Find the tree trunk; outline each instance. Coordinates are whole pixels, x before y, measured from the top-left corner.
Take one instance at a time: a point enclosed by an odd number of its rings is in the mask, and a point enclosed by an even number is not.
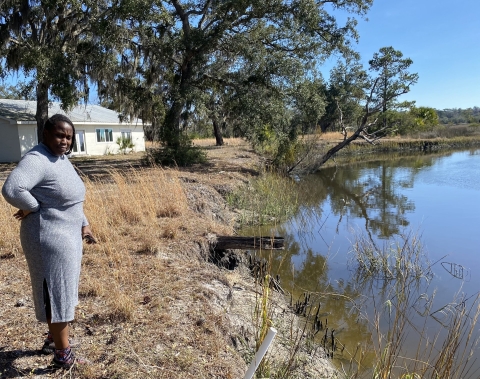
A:
[[[387,91],[388,81],[385,75],[383,86],[383,128],[386,128],[387,126],[387,114],[386,116],[387,108]],[[386,68],[383,70],[386,71]]]
[[[180,123],[181,113],[184,106],[184,103],[181,98],[174,100],[165,118],[165,121],[162,127],[161,138],[164,143],[168,146],[174,149],[178,149],[180,142]]]
[[[323,156],[317,165],[317,168],[321,166],[325,163],[336,153],[348,145],[354,140],[357,139],[360,133],[355,132],[354,134],[332,148],[325,154]]]
[[[169,146],[176,150],[180,145],[180,123],[182,112],[186,104],[187,95],[191,89],[191,82],[193,66],[190,60],[191,58],[185,58],[185,62],[180,69],[180,74],[181,76],[178,89],[176,93],[171,107],[168,112],[163,126],[162,137],[163,141]],[[190,57],[190,54],[186,55]]]
[[[325,133],[328,127],[328,124],[324,122],[320,122],[320,126],[322,134],[323,133]]]
[[[47,83],[43,82],[39,82],[36,87],[36,94],[37,102],[35,118],[37,122],[37,139],[38,143],[42,142],[43,138],[43,132],[44,126],[48,118],[48,89],[49,87]]]
[[[214,135],[215,135],[216,142],[216,146],[223,146],[224,144],[223,137],[221,129],[218,124],[217,120],[213,120]]]
[[[343,141],[332,148],[326,153],[325,153],[317,164],[316,163],[315,171],[324,164],[331,158],[339,151],[350,144],[353,141],[357,139],[364,130],[367,124],[368,118],[371,115],[367,113],[367,114],[363,116],[362,122],[361,126],[357,128],[357,129],[350,137],[343,140]]]

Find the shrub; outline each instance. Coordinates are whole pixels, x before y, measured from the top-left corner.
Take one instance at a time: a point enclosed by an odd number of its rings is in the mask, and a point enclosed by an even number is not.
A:
[[[123,153],[124,154],[126,154],[129,149],[133,149],[135,145],[131,139],[132,138],[122,137],[118,137],[116,141],[116,142],[119,146],[119,151]]]
[[[173,147],[171,146],[165,146],[155,149],[149,149],[145,159],[147,164],[173,165],[183,167],[198,163],[205,163],[207,159],[206,154],[201,148],[194,146],[191,139],[185,136],[180,139],[178,146]]]

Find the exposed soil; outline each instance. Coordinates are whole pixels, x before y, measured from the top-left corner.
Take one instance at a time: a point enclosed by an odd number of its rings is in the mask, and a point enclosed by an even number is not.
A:
[[[209,159],[207,164],[182,169],[165,171],[165,180],[179,180],[188,206],[182,211],[173,210],[170,216],[159,215],[158,230],[151,228],[134,214],[128,221],[128,212],[113,230],[100,230],[100,221],[90,208],[86,207],[93,231],[97,230],[100,244],[85,247],[80,290],[80,300],[75,321],[71,325],[72,335],[83,343],[77,352],[91,361],[91,365],[75,368],[69,372],[53,371],[47,367],[52,357],[39,354],[46,326],[35,321],[27,267],[18,240],[18,227],[9,217],[11,211],[1,199],[0,206],[4,208],[0,241],[0,365],[0,378],[44,378],[48,377],[91,378],[242,378],[255,351],[255,336],[258,331],[255,310],[260,301],[261,285],[256,284],[245,265],[241,264],[245,258],[244,253],[238,251],[235,256],[240,263],[233,271],[210,263],[210,238],[212,233],[223,234],[234,233],[235,213],[229,209],[224,196],[262,172],[262,160],[248,146],[237,141],[223,147],[205,146]],[[298,351],[294,342],[301,333],[300,325],[282,294],[272,292],[269,314],[270,323],[279,331],[267,356],[272,377],[299,378],[330,378],[336,374],[321,348],[300,343]],[[134,170],[141,156],[137,155],[114,160],[111,164],[116,170]],[[75,158],[74,163],[88,174],[96,160]],[[111,165],[102,159],[102,169]],[[10,170],[12,165],[3,165],[0,169]],[[105,249],[110,232],[113,239]],[[94,170],[92,176],[105,174]],[[288,370],[282,377],[281,372],[286,366]],[[112,163],[123,160],[125,164]]]

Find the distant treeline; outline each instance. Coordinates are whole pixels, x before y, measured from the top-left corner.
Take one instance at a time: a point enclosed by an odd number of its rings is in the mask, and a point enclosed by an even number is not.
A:
[[[450,124],[473,123],[480,123],[480,107],[474,106],[476,107],[464,109],[457,108],[459,109],[451,108],[453,109],[436,110],[439,120],[440,124]]]

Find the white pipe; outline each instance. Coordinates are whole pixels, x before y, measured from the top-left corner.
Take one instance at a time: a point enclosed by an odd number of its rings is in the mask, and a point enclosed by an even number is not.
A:
[[[277,330],[271,327],[268,332],[263,342],[258,350],[245,375],[243,379],[251,379],[262,360],[277,333]]]

